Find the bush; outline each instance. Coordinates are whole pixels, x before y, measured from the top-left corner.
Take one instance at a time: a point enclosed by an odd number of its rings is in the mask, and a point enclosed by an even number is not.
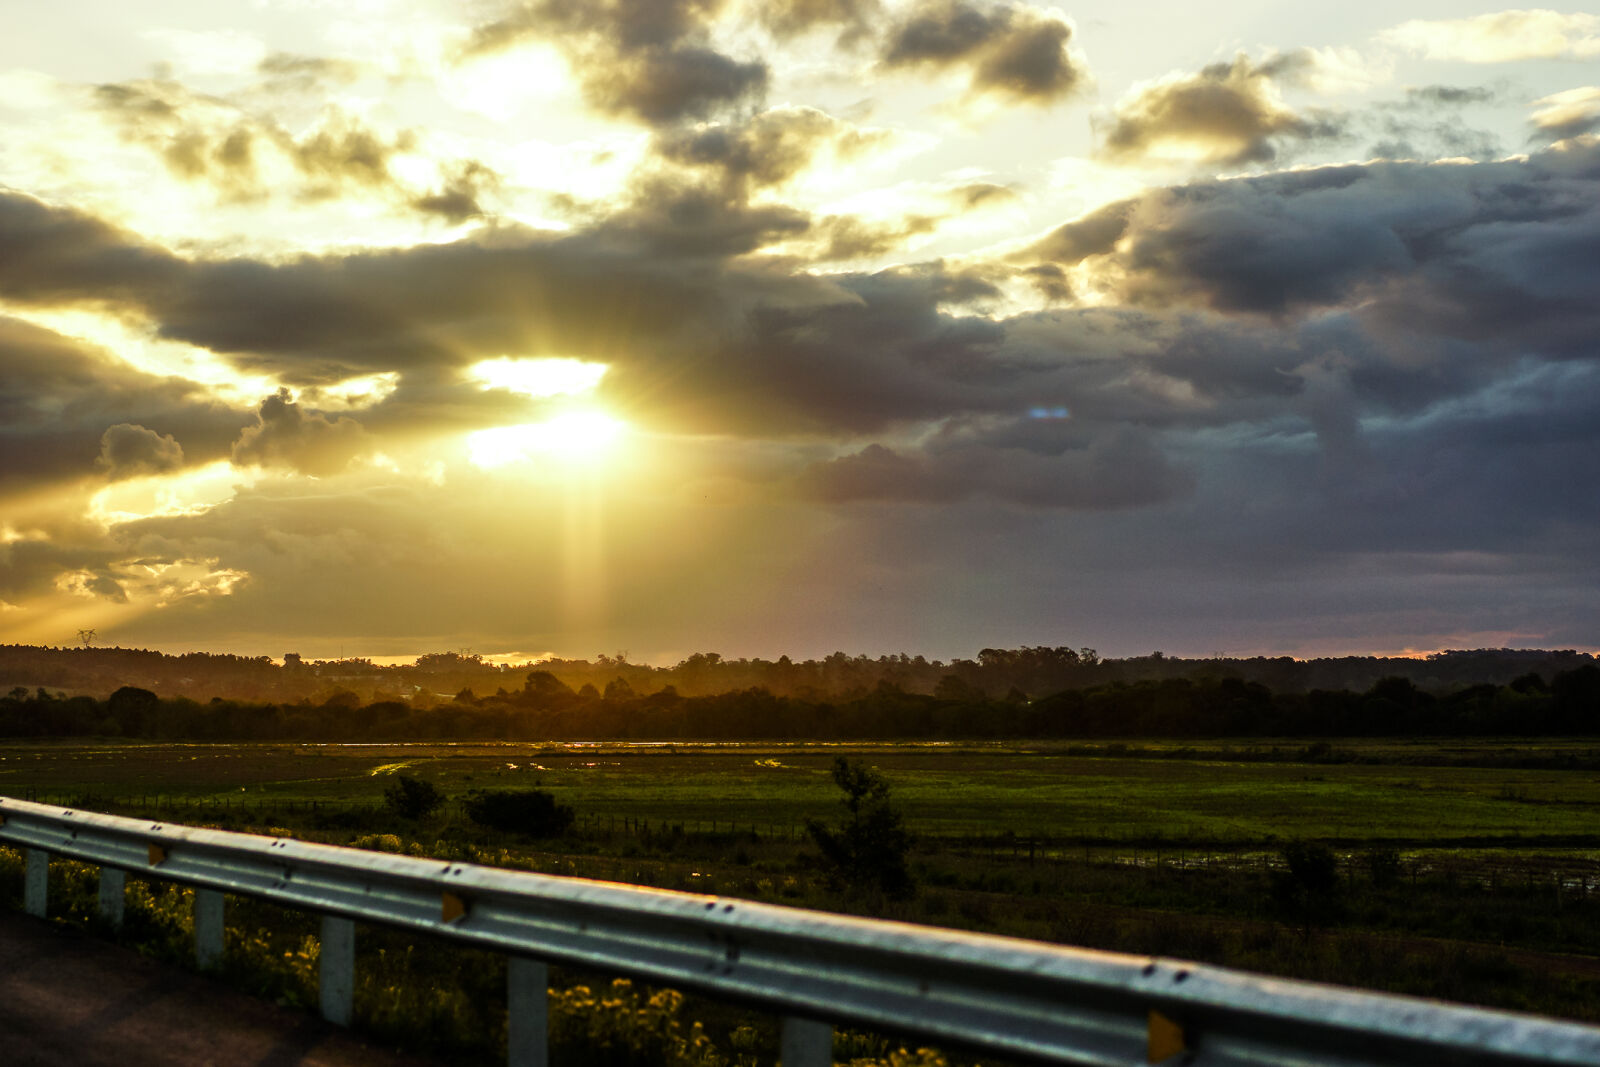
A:
[[[1337,917],[1340,910],[1341,883],[1339,878],[1337,858],[1330,848],[1322,843],[1310,841],[1295,841],[1284,847],[1282,854],[1286,869],[1273,873],[1273,896],[1286,917],[1298,922],[1307,933],[1313,924]]]
[[[552,794],[539,790],[514,790],[500,791],[472,790],[463,801],[468,818],[480,825],[499,830],[536,837],[549,837],[561,835],[572,825],[575,816],[572,808],[557,804]]]
[[[1377,889],[1391,889],[1399,883],[1401,875],[1401,862],[1399,852],[1391,847],[1381,847],[1370,851],[1365,855],[1372,884]]]
[[[411,820],[421,819],[433,813],[443,804],[445,797],[434,784],[425,780],[397,773],[394,783],[384,790],[384,802],[387,810],[398,817]]]
[[[906,861],[912,839],[903,826],[901,814],[889,804],[889,782],[874,768],[852,763],[843,756],[836,758],[831,777],[845,794],[841,802],[846,811],[846,819],[834,830],[808,819],[807,832],[823,855],[830,881],[837,887],[852,890],[875,888],[894,898],[910,897],[915,889]]]

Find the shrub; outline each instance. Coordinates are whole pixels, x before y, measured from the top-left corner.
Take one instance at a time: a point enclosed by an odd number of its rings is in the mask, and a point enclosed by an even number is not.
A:
[[[1392,888],[1399,883],[1401,874],[1401,864],[1399,852],[1391,847],[1380,847],[1370,851],[1365,855],[1372,883],[1375,888],[1382,889]]]
[[[432,782],[402,774],[397,774],[394,782],[384,790],[384,802],[387,810],[398,817],[410,820],[421,819],[433,813],[443,804],[445,797]]]
[[[842,756],[836,759],[832,773],[833,780],[845,794],[841,802],[847,817],[833,830],[812,819],[807,821],[807,832],[822,854],[831,884],[849,890],[878,889],[894,899],[912,896],[915,886],[906,862],[912,838],[903,826],[901,814],[889,804],[889,784],[877,769],[854,763]]]
[[[1340,909],[1341,886],[1336,856],[1328,846],[1314,841],[1295,841],[1285,846],[1282,854],[1286,869],[1273,873],[1273,896],[1287,918],[1296,920],[1307,933],[1313,924],[1336,917]]]
[[[574,821],[573,808],[557,804],[552,794],[541,790],[472,790],[463,801],[466,813],[471,820],[485,827],[536,837],[552,837],[564,833]]]

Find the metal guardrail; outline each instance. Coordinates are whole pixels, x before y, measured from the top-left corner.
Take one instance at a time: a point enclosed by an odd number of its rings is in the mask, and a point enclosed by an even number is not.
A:
[[[1165,1063],[1210,1067],[1280,1064],[1352,1067],[1357,1064],[1600,1065],[1600,1027],[1252,975],[1203,965],[1069,948],[1030,941],[847,917],[751,902],[475,866],[103,815],[0,798],[0,842],[27,850],[24,908],[44,915],[51,855],[99,864],[101,914],[120,923],[126,873],[194,885],[196,952],[202,966],[221,959],[225,893],[244,894],[322,914],[321,1001],[325,1016],[349,1023],[356,921],[407,929],[508,954],[509,1060],[513,1067],[542,1067],[546,1062],[547,963],[578,965],[770,1009],[783,1016],[783,1067],[831,1065],[832,1026],[837,1023],[890,1032],[945,1047],[1047,1064],[1110,1065]]]

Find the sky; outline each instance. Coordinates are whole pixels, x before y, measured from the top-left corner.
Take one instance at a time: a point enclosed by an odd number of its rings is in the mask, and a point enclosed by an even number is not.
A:
[[[1018,645],[1093,646],[1106,655],[1323,655],[1505,646],[1596,649],[1600,623],[1600,10],[1503,8],[1470,0],[1308,4],[981,0],[294,0],[1,3],[8,31],[0,37],[0,641],[328,657],[461,650],[508,657],[616,655],[664,664],[705,649],[731,657],[909,652],[947,658]]]

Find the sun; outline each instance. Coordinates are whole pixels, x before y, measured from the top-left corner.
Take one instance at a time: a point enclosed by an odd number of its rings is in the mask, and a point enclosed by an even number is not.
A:
[[[544,460],[565,465],[601,465],[611,457],[627,430],[626,424],[613,416],[597,410],[581,410],[562,413],[542,422],[493,428],[472,433],[466,438],[470,462],[482,469],[494,469],[521,462]]]

